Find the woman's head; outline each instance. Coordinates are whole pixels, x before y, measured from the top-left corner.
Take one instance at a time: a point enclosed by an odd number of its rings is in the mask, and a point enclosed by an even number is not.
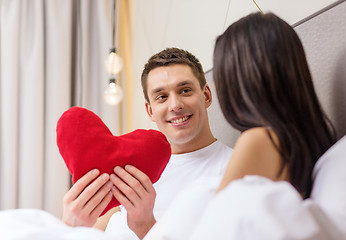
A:
[[[220,105],[227,121],[235,128],[241,131],[260,126],[269,126],[276,132],[280,141],[280,150],[283,157],[283,163],[288,163],[293,184],[303,193],[308,195],[311,187],[311,170],[317,159],[330,145],[333,141],[327,125],[326,120],[315,93],[313,84],[302,44],[298,36],[292,27],[274,14],[253,13],[243,18],[231,25],[222,35],[217,38],[214,51],[214,61],[213,76]],[[304,162],[300,161],[304,156],[311,159]],[[310,170],[305,172],[304,168]]]
[[[312,99],[307,99],[314,91],[303,47],[295,31],[285,22],[273,14],[266,14],[256,13],[248,16],[231,25],[216,41],[214,56],[214,66],[213,73],[218,95],[227,119],[234,127],[242,131],[257,125],[270,125],[272,111],[276,113],[278,118],[284,119],[298,110],[303,110],[303,103]]]

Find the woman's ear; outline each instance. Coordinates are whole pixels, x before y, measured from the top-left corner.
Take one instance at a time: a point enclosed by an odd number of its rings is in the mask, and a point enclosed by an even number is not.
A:
[[[208,84],[205,84],[204,88],[203,86],[203,91],[205,99],[205,105],[207,109],[211,104],[212,102],[212,95],[211,90]]]

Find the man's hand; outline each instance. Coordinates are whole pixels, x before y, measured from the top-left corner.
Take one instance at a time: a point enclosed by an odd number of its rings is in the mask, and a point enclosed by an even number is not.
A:
[[[99,170],[95,169],[86,174],[76,182],[68,192],[64,195],[63,204],[63,214],[62,221],[71,226],[85,226],[90,227],[94,225],[96,221],[99,216],[109,203],[113,196],[111,189],[113,185],[109,180],[109,174],[103,174],[94,180],[99,174]]]
[[[155,201],[156,193],[152,184],[148,176],[133,166],[127,165],[124,169],[120,167],[114,167],[114,173],[116,174],[111,174],[110,178],[115,187],[113,185],[112,191],[116,199],[124,206],[127,211],[127,220],[129,228],[141,239],[142,239],[155,223],[155,219],[153,215],[153,209]]]

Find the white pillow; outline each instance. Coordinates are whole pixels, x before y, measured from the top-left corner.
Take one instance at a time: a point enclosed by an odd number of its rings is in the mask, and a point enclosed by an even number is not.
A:
[[[346,135],[332,146],[328,151],[323,154],[317,162],[314,168],[313,173],[314,184],[312,190],[311,197],[335,222],[335,223],[340,225],[341,229],[345,229],[346,223],[346,153]]]

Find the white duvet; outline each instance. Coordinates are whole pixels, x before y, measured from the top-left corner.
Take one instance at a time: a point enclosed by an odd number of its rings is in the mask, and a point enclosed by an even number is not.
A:
[[[146,236],[144,240],[168,239],[172,240],[176,239],[203,240],[225,239],[230,240],[245,240],[249,239],[260,240],[277,240],[281,239],[302,240],[312,239],[317,240],[339,240],[346,239],[346,234],[336,227],[337,216],[330,217],[315,203],[311,200],[303,200],[293,187],[288,182],[274,182],[260,176],[247,176],[243,179],[234,181],[226,188],[217,195],[214,194],[219,182],[215,179],[204,179],[189,186],[177,198],[161,219]]]
[[[164,239],[191,240],[211,240],[234,239],[239,240],[254,239],[258,240],[301,239],[314,239],[318,240],[327,239],[346,239],[346,235],[337,228],[329,216],[323,212],[319,206],[310,200],[303,201],[291,185],[285,182],[274,182],[258,176],[249,176],[233,182],[219,194],[215,195],[215,190],[218,185],[219,179],[205,179],[188,186],[175,200],[173,204],[147,235],[144,240]],[[115,239],[110,235],[96,229],[81,227],[69,227],[47,212],[33,209],[24,209],[20,210],[8,210],[0,212],[0,240],[7,240],[99,240],[106,240]]]
[[[8,210],[0,212],[0,239],[3,240],[112,240],[113,238],[105,233],[97,229],[82,227],[70,227],[65,224],[59,219],[48,213],[41,210],[33,209],[20,209],[16,210]]]

